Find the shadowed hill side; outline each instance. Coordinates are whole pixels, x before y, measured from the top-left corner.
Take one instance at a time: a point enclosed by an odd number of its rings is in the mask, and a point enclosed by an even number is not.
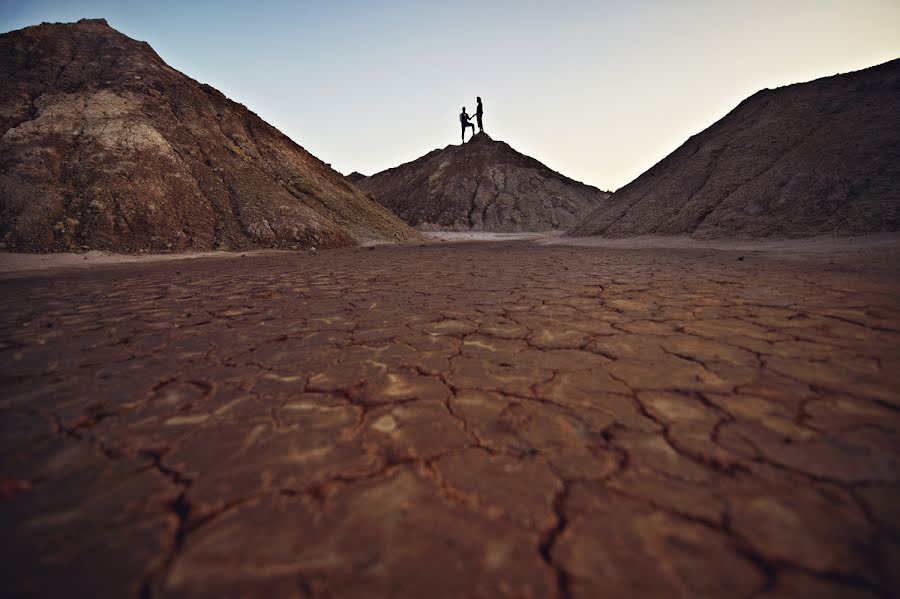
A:
[[[130,39],[99,20],[83,20],[73,24],[46,24],[0,35],[0,221],[0,237],[8,247],[23,251],[59,251],[82,246],[121,251],[199,248],[289,247],[296,245],[340,246],[371,240],[406,240],[418,235],[334,171],[243,106],[166,65],[148,44]]]
[[[857,234],[900,230],[900,59],[864,70],[761,92],[749,97],[724,118],[694,137],[637,179],[614,194],[610,200],[587,217],[570,235],[581,236],[691,235],[701,238],[738,237],[800,237],[824,234]]]
[[[413,161],[368,177],[354,179],[355,184],[365,190],[409,224],[424,229],[440,229],[503,232],[538,231],[569,228],[604,201],[610,194],[590,186],[570,179],[550,169],[536,160],[519,153],[503,142],[492,140],[486,133],[478,133],[467,143],[435,150]]]

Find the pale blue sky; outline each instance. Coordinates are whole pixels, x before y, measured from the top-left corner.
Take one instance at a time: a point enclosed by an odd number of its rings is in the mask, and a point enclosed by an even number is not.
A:
[[[715,0],[547,1],[514,0],[442,2],[408,1],[355,1],[103,0],[0,0],[0,32],[48,21],[72,21],[84,17],[103,17],[126,35],[149,42],[171,66],[243,103],[339,171],[372,174],[459,140],[459,107],[474,108],[476,94],[484,98],[487,131],[568,176],[611,190],[625,184],[757,90],[871,66],[900,56],[900,0]]]

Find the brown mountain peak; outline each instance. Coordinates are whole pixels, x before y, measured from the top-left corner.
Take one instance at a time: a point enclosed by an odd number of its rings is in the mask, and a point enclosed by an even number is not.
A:
[[[561,175],[535,159],[518,152],[505,142],[492,139],[487,133],[478,133],[465,143],[435,150],[413,161],[373,175],[356,183],[409,224],[425,229],[437,228],[442,229],[508,232],[566,229],[599,205],[609,194]]]
[[[112,29],[105,18],[83,18],[76,22],[76,25],[89,26],[102,26],[107,28]]]
[[[651,234],[705,237],[799,237],[826,234],[856,234],[900,229],[900,59],[871,68],[756,93],[739,104],[734,110],[683,145],[621,190],[582,222],[572,235],[630,236]]]
[[[231,248],[347,245],[369,240],[414,238],[417,234],[330,168],[239,103],[167,66],[147,44],[128,38],[100,20],[90,19],[71,24],[46,24],[0,35],[0,156],[4,156],[0,177],[0,240],[13,250],[54,251],[85,247],[123,251],[226,247]]]

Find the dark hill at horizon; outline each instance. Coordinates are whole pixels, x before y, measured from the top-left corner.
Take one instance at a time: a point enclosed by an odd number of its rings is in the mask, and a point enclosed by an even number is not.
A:
[[[572,180],[552,170],[533,158],[520,154],[503,141],[496,141],[484,133],[478,133],[467,143],[434,150],[415,160],[367,177],[353,175],[354,183],[411,225],[424,230],[435,229],[503,232],[536,231],[569,228],[610,195],[590,185]]]
[[[700,238],[804,237],[825,234],[858,234],[900,230],[900,59],[864,70],[756,93],[710,127],[689,139],[671,154],[615,194],[568,234],[575,236],[691,235]]]
[[[419,235],[322,162],[242,105],[170,67],[146,43],[133,40],[97,19],[70,24],[44,24],[0,35],[0,233],[0,241],[15,251],[61,251],[85,247],[117,251],[351,245],[370,240],[405,240]]]

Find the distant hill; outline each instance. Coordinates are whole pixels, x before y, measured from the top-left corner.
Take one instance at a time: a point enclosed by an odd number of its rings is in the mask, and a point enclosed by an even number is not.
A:
[[[799,237],[823,234],[857,234],[900,230],[900,59],[873,68],[761,92],[750,97],[722,119],[689,140],[586,217],[569,235],[577,236],[691,235],[702,238],[745,237]]]
[[[466,143],[435,150],[413,161],[364,178],[354,179],[355,183],[409,224],[424,229],[439,229],[507,232],[564,229],[572,226],[590,211],[602,204],[609,194],[561,175],[532,158],[521,154],[505,143],[491,139],[487,134],[479,133]]]
[[[419,235],[352,185],[340,175],[243,106],[166,65],[148,44],[130,39],[99,20],[83,20],[73,24],[46,24],[0,35],[0,221],[0,240],[7,248],[23,251],[60,251],[82,246],[123,251],[226,247],[230,248],[351,245],[365,240],[406,240]]]

